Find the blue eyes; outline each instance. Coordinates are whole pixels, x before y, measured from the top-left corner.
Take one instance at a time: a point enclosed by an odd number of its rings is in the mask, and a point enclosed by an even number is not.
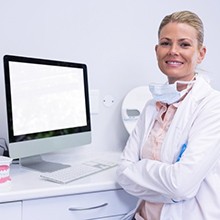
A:
[[[161,42],[160,45],[163,46],[167,46],[171,43],[167,42]]]
[[[183,47],[189,47],[192,46],[188,43],[181,43],[180,46]]]
[[[164,41],[166,42],[160,42],[159,46],[160,45],[165,47],[172,46],[172,43],[168,41]],[[178,45],[182,48],[187,48],[191,46],[191,44],[184,42],[182,42]]]

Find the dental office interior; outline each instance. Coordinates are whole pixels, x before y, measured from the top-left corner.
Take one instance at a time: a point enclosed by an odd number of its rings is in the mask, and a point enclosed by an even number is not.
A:
[[[0,14],[1,33],[0,38],[1,45],[0,56],[0,133],[1,141],[8,138],[7,130],[3,59],[6,54],[86,64],[88,69],[90,107],[92,140],[90,144],[67,149],[54,153],[51,158],[64,160],[66,156],[72,161],[98,155],[109,158],[119,158],[129,136],[130,131],[126,123],[135,123],[136,117],[125,118],[126,99],[131,92],[135,92],[137,88],[145,88],[151,82],[165,82],[166,78],[158,70],[154,47],[157,43],[157,33],[160,22],[165,15],[181,10],[191,10],[197,13],[204,22],[205,32],[205,44],[207,48],[207,54],[205,59],[199,67],[199,71],[208,76],[213,87],[220,91],[219,60],[220,45],[218,41],[220,37],[220,29],[218,29],[220,1],[214,0],[204,3],[198,0],[170,1],[122,0],[41,0],[36,1],[18,0],[1,1]],[[22,220],[31,219],[78,219],[120,219],[136,205],[136,199],[124,192],[117,183],[115,177],[115,168],[69,184],[61,185],[41,180],[36,172],[13,167],[18,165],[11,164],[10,176],[11,174],[10,186],[6,189],[0,185],[0,210],[5,219],[18,219]],[[131,97],[129,102],[134,110],[139,104],[138,100]],[[85,207],[80,211],[73,211],[70,207]],[[146,96],[143,103],[150,97]]]

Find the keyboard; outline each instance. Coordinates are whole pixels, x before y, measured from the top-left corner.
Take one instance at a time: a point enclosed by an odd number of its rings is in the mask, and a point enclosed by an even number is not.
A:
[[[118,165],[117,164],[115,161],[97,160],[91,160],[89,161],[85,161],[66,168],[48,173],[41,174],[40,177],[45,180],[61,184],[66,184],[78,179],[83,178],[96,173],[109,169]]]

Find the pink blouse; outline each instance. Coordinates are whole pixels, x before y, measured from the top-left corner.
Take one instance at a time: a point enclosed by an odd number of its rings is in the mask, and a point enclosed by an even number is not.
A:
[[[158,109],[158,114],[148,138],[143,148],[141,156],[142,159],[146,158],[160,161],[160,156],[161,146],[166,134],[169,127],[171,123],[175,113],[180,103],[176,103],[169,106],[163,103],[157,101],[156,105],[157,111]],[[162,203],[153,203],[145,201],[142,201],[135,215],[135,219],[138,220],[159,220],[161,212],[163,205]]]

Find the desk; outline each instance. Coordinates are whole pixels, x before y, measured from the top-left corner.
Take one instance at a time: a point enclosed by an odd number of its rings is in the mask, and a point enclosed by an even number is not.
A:
[[[136,203],[136,199],[125,192],[116,182],[115,174],[116,168],[113,168],[84,178],[65,185],[61,185],[56,183],[50,182],[40,179],[40,173],[35,171],[31,171],[24,168],[19,165],[11,165],[10,175],[12,179],[10,186],[10,189],[0,192],[0,206],[1,218],[9,220],[13,219],[26,220],[42,220],[46,219],[59,220],[67,220],[100,219],[117,220],[134,207]],[[116,154],[111,154],[105,153],[106,157],[113,156],[114,158]],[[52,155],[51,160],[57,161],[56,156]],[[57,156],[62,160],[63,154]],[[78,158],[82,158],[81,156],[77,156]],[[65,157],[65,161],[69,161]],[[83,158],[87,158],[84,155]],[[70,160],[71,155],[69,157]]]

